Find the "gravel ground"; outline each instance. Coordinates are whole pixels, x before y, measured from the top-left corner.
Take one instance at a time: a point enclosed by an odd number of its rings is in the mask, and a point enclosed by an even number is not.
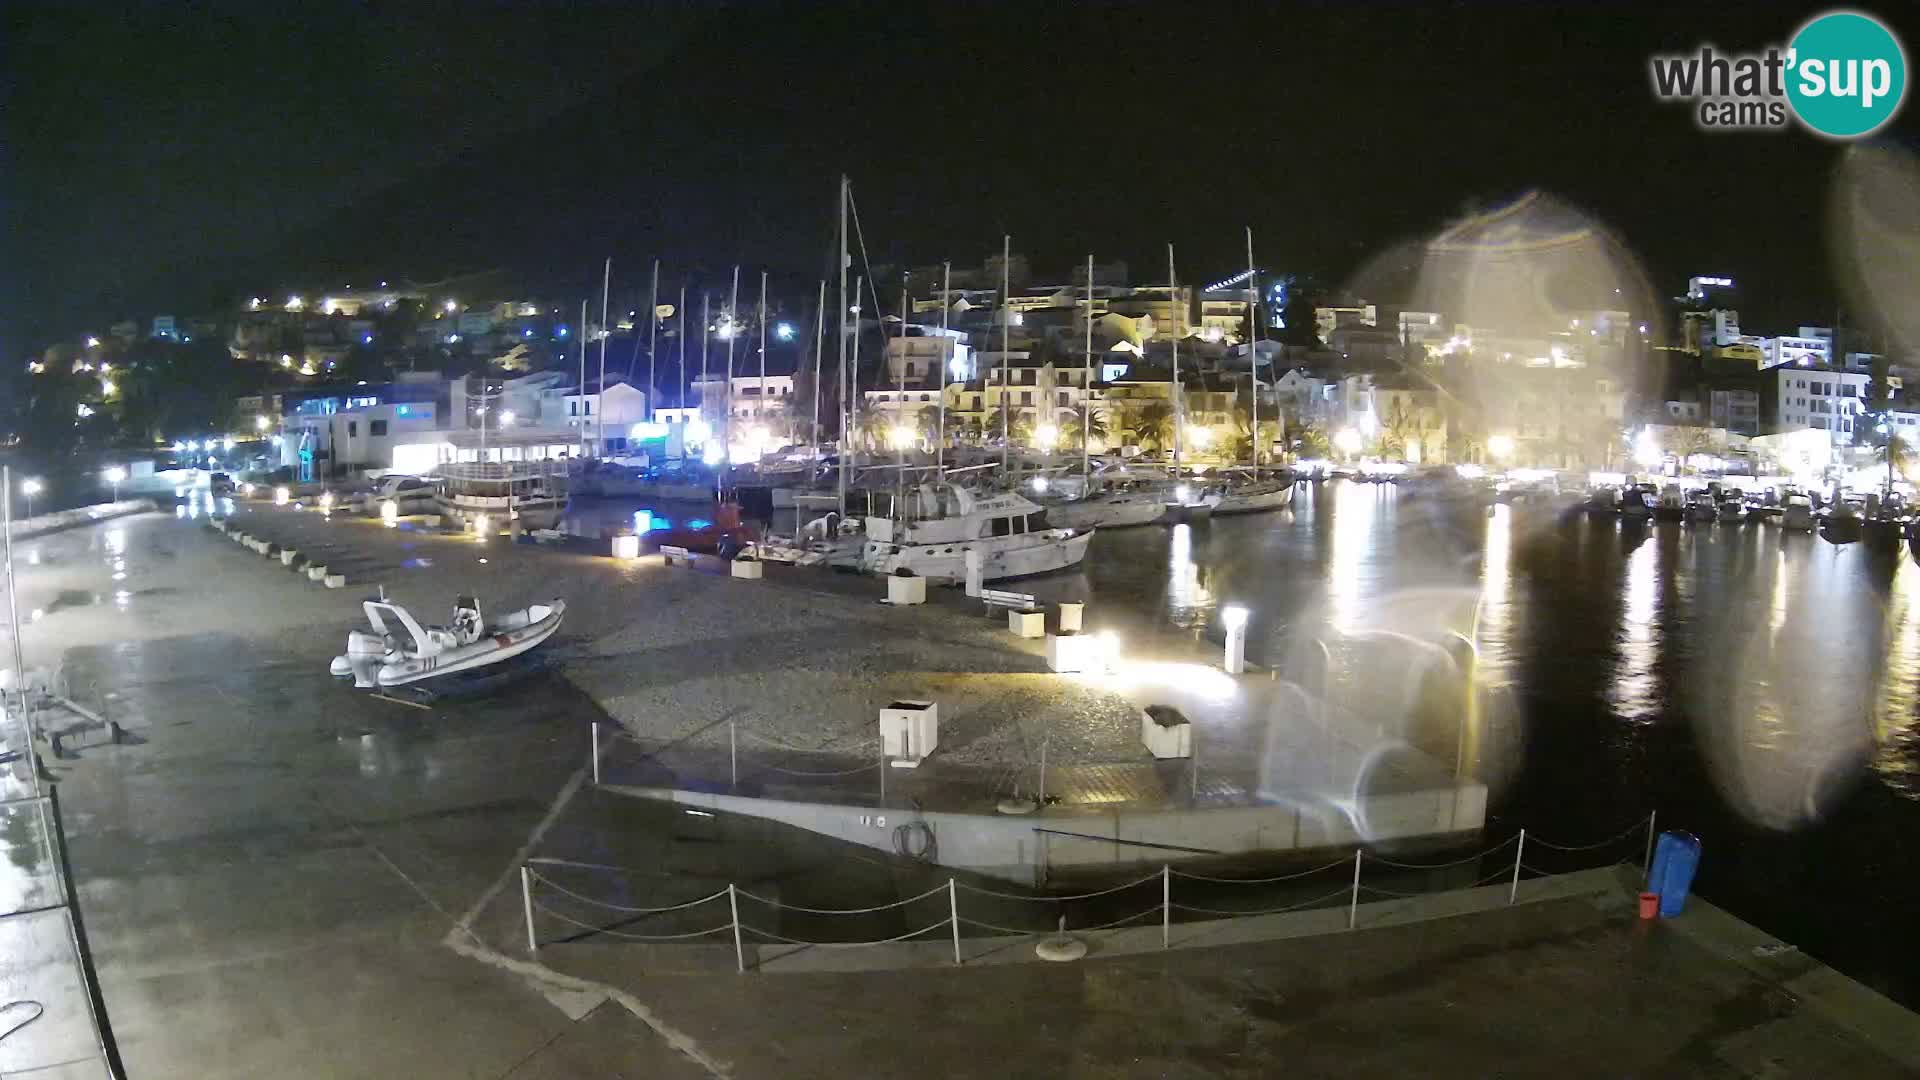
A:
[[[941,703],[941,758],[959,765],[1001,765],[1023,760],[1043,729],[1050,733],[1049,752],[1059,763],[1147,761],[1137,739],[1137,706],[1120,693],[1046,672],[1038,652],[1009,636],[1001,623],[949,598],[914,610],[879,604],[877,580],[771,565],[763,582],[722,577],[711,562],[696,570],[664,567],[651,558],[625,564],[599,556],[496,539],[484,545],[423,530],[384,529],[364,521],[258,506],[231,519],[254,535],[312,553],[350,576],[347,590],[311,590],[321,625],[339,638],[360,620],[356,604],[377,585],[425,620],[440,621],[456,592],[476,592],[487,610],[508,610],[558,595],[568,602],[566,624],[548,652],[565,663],[566,676],[645,743],[725,749],[727,717],[732,716],[744,740],[832,755],[867,756],[875,744],[878,709],[897,698],[928,698]],[[261,573],[288,573],[235,545],[232,558],[262,566]]]

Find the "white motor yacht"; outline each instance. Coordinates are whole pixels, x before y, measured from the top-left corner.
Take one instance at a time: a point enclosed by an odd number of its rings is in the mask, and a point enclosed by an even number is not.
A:
[[[1042,574],[1075,566],[1083,560],[1095,530],[1091,528],[1055,527],[1048,519],[1048,510],[1014,492],[978,493],[956,485],[938,489],[923,484],[904,508],[904,518],[870,516],[865,519],[866,540],[860,552],[860,569],[886,575],[903,568],[922,577],[947,581],[965,581],[967,552],[980,553],[984,579],[992,580]]]

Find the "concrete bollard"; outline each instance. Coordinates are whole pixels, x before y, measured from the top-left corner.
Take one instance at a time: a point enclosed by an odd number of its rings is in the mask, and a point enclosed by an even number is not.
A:
[[[306,574],[310,581],[317,582],[322,582],[328,574],[328,567],[325,565],[309,565],[306,569]]]
[[[1084,604],[1077,602],[1060,602],[1059,607],[1059,627],[1062,633],[1079,633],[1082,628],[1082,619]]]
[[[1027,639],[1041,639],[1044,635],[1044,612],[1034,611],[1008,610],[1009,631],[1017,637]]]
[[[280,562],[285,566],[291,566],[294,560],[299,554],[298,550],[290,549],[282,549],[279,553]]]
[[[346,584],[346,576],[338,574],[327,574],[323,579],[324,588],[333,589],[345,588]]]
[[[730,564],[730,574],[733,578],[749,580],[763,580],[763,565],[760,561],[751,559],[735,559]]]

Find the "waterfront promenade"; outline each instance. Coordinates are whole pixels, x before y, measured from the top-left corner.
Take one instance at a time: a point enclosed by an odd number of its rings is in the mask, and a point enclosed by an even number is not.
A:
[[[586,778],[588,725],[613,720],[570,681],[624,662],[602,643],[642,617],[661,673],[697,672],[708,655],[755,651],[728,638],[929,634],[948,666],[974,675],[1024,663],[991,622],[957,623],[951,610],[892,611],[871,603],[872,581],[823,575],[806,588],[747,583],[576,554],[394,534],[369,559],[404,558],[344,590],[324,590],[188,521],[151,514],[45,538],[19,556],[30,665],[61,664],[75,698],[106,709],[135,739],[48,761],[65,804],[75,868],[111,1017],[130,1068],[138,1076],[887,1076],[934,1070],[944,1075],[1261,1075],[1548,1074],[1792,1075],[1809,1059],[1864,1076],[1902,1074],[1888,1052],[1790,1002],[1801,969],[1759,970],[1688,942],[1679,923],[1640,931],[1620,909],[1571,900],[1315,939],[1095,959],[1066,967],[979,965],[956,970],[847,973],[656,975],[634,954],[601,950],[610,978],[561,970],[516,941],[515,869],[530,854],[726,877],[750,872],[884,890],[920,865],[594,791]],[[461,588],[497,609],[555,595],[583,598],[556,650],[569,678],[541,678],[484,700],[424,711],[346,691],[323,675],[374,580],[417,611],[436,613]],[[1615,1058],[1568,1054],[1572,1046],[1622,1047]]]

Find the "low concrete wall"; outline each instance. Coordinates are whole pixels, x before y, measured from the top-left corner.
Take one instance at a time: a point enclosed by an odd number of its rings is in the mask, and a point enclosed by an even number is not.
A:
[[[154,500],[136,499],[85,506],[13,521],[11,531],[13,539],[18,540],[31,538],[133,514],[156,511],[160,508]]]
[[[606,785],[606,790],[718,811],[760,817],[882,851],[898,851],[896,830],[918,822],[932,830],[939,864],[1038,886],[1060,871],[1151,866],[1224,854],[1268,853],[1351,847],[1363,842],[1433,838],[1480,832],[1485,822],[1486,787],[1473,783],[1459,787],[1372,796],[1353,809],[1333,804],[1274,804],[1226,808],[1052,812],[1044,815],[985,815],[801,802],[664,788]],[[898,842],[916,850],[923,845],[919,837],[900,836]]]

